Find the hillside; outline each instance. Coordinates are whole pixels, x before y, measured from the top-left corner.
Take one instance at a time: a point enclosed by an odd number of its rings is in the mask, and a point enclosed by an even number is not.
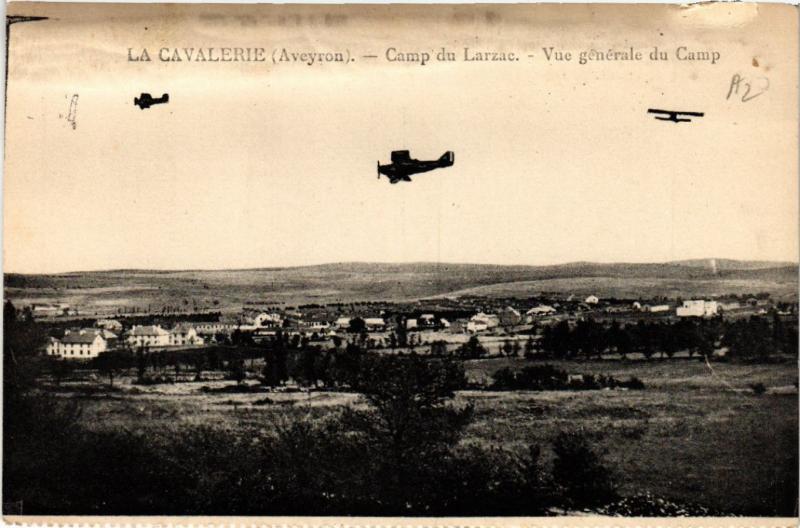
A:
[[[23,304],[34,302],[64,302],[83,307],[82,311],[107,311],[121,307],[196,306],[209,309],[238,310],[246,302],[299,304],[383,300],[408,300],[445,295],[530,296],[543,292],[564,293],[594,293],[606,297],[692,296],[768,292],[775,297],[790,300],[797,299],[798,264],[719,261],[716,272],[696,261],[677,263],[627,264],[604,264],[580,262],[549,266],[513,266],[423,263],[395,264],[365,263],[342,263],[300,267],[239,270],[199,270],[183,271],[121,270],[40,275],[5,274],[6,297]]]

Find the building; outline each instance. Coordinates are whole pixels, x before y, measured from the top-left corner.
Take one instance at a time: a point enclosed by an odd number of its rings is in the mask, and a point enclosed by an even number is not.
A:
[[[479,312],[479,313],[471,317],[470,321],[476,323],[478,327],[482,324],[486,324],[486,329],[491,329],[496,327],[501,323],[497,315],[482,313],[484,312]]]
[[[536,317],[548,315],[556,313],[556,309],[554,307],[546,305],[539,305],[532,308],[526,312],[526,316],[531,317]]]
[[[384,319],[379,317],[375,318],[368,318],[370,317],[364,319],[364,322],[368,331],[382,331],[386,329],[386,323]]]
[[[718,311],[718,304],[716,301],[694,300],[683,301],[682,306],[676,308],[676,315],[679,317],[709,317],[717,315]]]
[[[723,302],[719,303],[719,308],[723,310],[736,310],[741,308],[741,304],[737,301],[729,301],[727,302]]]
[[[132,328],[128,334],[126,342],[134,347],[155,347],[170,346],[170,333],[162,328],[158,325],[137,326]]]
[[[519,311],[509,305],[502,310],[498,314],[499,323],[503,326],[514,326],[520,324],[522,320],[522,317]]]
[[[646,305],[643,307],[643,311],[653,313],[659,313],[666,312],[670,311],[670,305]]]
[[[594,305],[598,304],[600,300],[597,296],[593,295],[589,295],[584,301],[584,303],[590,305]]]
[[[330,316],[326,313],[311,313],[313,314],[308,314],[303,317],[300,322],[300,327],[307,331],[312,333],[323,334],[330,330],[332,325],[331,326]]]
[[[69,359],[91,359],[108,350],[108,342],[103,333],[104,331],[97,329],[81,329],[79,330],[66,330],[63,338],[50,338],[46,351],[47,355]]]
[[[189,346],[202,345],[204,342],[203,338],[199,336],[195,328],[190,325],[183,324],[179,324],[169,331],[169,345],[174,346]]]
[[[198,335],[203,336],[222,334],[230,335],[238,328],[239,324],[220,322],[202,322],[198,323],[190,323],[196,331]]]
[[[123,327],[122,323],[117,320],[113,319],[101,319],[96,322],[96,326],[99,328],[118,333],[122,331]]]
[[[337,328],[342,329],[346,329],[348,328],[350,324],[351,318],[347,317],[341,317],[337,319],[336,320],[334,324]]]
[[[466,319],[456,319],[449,323],[448,330],[450,333],[457,334],[462,334],[468,331],[468,325],[469,321]]]
[[[478,320],[470,319],[467,323],[466,330],[471,333],[476,333],[488,330],[488,324],[482,320]]]
[[[71,312],[69,304],[63,303],[56,303],[54,304],[48,303],[46,304],[34,304],[32,307],[32,313],[34,317],[45,317],[63,315],[69,314]]]
[[[274,313],[260,313],[251,318],[246,318],[243,324],[239,325],[239,329],[245,331],[252,331],[263,328],[280,328],[283,326],[284,320],[280,314]]]

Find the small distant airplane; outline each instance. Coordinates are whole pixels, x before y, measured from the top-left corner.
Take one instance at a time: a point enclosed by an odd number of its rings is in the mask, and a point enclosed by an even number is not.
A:
[[[675,123],[682,122],[691,122],[691,119],[687,118],[679,118],[678,115],[684,116],[701,117],[705,116],[703,112],[687,112],[666,110],[654,109],[648,109],[647,113],[658,114],[663,114],[669,117],[662,117],[656,116],[655,119],[660,120],[671,121]]]
[[[377,167],[379,180],[382,173],[389,179],[390,183],[395,184],[401,181],[412,181],[409,176],[415,174],[429,171],[440,168],[452,166],[454,162],[454,152],[448,151],[437,160],[427,161],[421,161],[410,158],[410,154],[408,150],[401,150],[397,151],[392,151],[391,156],[392,164],[381,165],[379,161]]]
[[[139,98],[135,97],[134,100],[134,105],[139,106],[141,110],[146,109],[154,105],[168,103],[169,101],[169,94],[164,94],[158,98],[154,98],[148,93],[142,93]]]

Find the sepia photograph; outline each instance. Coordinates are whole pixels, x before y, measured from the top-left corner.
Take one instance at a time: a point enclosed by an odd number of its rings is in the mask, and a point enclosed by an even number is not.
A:
[[[456,518],[730,518],[724,526],[791,526],[798,516],[798,15],[796,6],[740,3],[679,5],[519,4],[430,5],[104,4],[12,2],[8,4],[3,200],[2,514],[9,521],[98,516],[302,517],[387,519]]]

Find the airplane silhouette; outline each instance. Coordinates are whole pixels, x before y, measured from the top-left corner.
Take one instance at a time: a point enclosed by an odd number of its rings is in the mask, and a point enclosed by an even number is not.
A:
[[[398,151],[392,151],[391,156],[392,164],[381,165],[378,161],[377,169],[379,180],[382,173],[389,179],[390,183],[395,184],[401,181],[412,181],[409,176],[415,174],[429,171],[440,168],[452,166],[454,162],[454,152],[448,151],[437,160],[427,161],[421,161],[410,158],[410,154],[408,150],[402,150]]]
[[[680,115],[684,116],[703,117],[705,113],[701,112],[687,112],[666,110],[654,109],[648,109],[647,113],[658,114],[663,114],[669,117],[662,117],[656,116],[655,119],[660,120],[671,121],[675,123],[682,122],[691,122],[691,119],[685,119],[677,117]]]
[[[169,101],[169,94],[164,94],[158,98],[154,98],[148,93],[142,93],[139,98],[135,97],[134,100],[134,105],[138,105],[141,110],[148,108],[154,105],[168,103]]]

